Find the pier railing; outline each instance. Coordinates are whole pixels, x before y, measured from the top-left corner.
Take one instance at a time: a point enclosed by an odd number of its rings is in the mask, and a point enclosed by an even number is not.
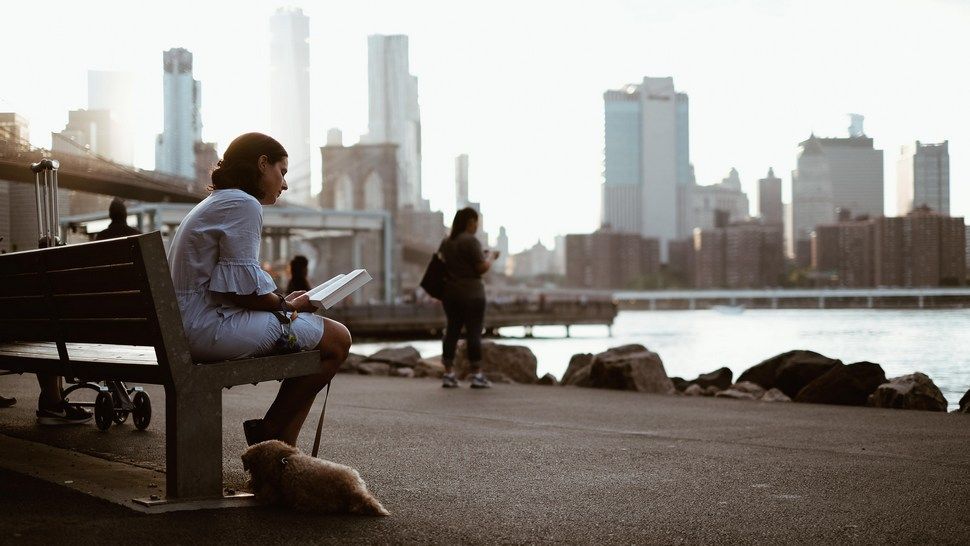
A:
[[[323,313],[327,317],[344,323],[357,338],[433,338],[442,335],[446,322],[445,315],[439,302],[423,304],[403,305],[372,305],[337,307]],[[489,302],[486,308],[484,330],[495,334],[500,327],[520,326],[526,328],[526,335],[530,335],[533,326],[552,325],[565,326],[567,336],[572,325],[602,325],[611,327],[618,311],[616,304],[611,301],[540,301]]]

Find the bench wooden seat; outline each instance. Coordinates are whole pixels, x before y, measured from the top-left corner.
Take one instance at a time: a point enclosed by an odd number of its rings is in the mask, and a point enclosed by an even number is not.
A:
[[[171,499],[208,498],[222,496],[222,388],[322,372],[318,351],[208,363],[192,362],[160,234],[156,233],[103,241],[0,255],[0,369],[23,373],[48,373],[90,381],[113,380],[162,385],[166,394],[166,498]]]

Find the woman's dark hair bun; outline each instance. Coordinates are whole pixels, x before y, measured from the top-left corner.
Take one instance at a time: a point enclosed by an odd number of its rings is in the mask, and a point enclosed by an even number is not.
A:
[[[265,155],[270,163],[276,163],[288,155],[286,151],[280,143],[268,135],[253,132],[244,134],[233,140],[227,148],[222,159],[217,163],[217,167],[212,173],[210,190],[238,188],[258,199],[262,199],[265,195],[259,184],[260,173],[258,166],[259,158]]]

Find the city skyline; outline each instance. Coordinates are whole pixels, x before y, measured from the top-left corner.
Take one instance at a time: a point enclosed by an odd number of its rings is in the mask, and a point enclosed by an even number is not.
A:
[[[341,127],[349,145],[367,131],[367,35],[378,33],[409,35],[411,73],[421,78],[423,196],[450,219],[454,201],[453,160],[461,152],[473,156],[471,198],[487,207],[490,226],[506,225],[512,252],[531,247],[539,237],[550,246],[556,234],[592,232],[598,225],[603,139],[602,93],[639,80],[643,75],[670,76],[691,99],[691,158],[700,185],[715,183],[732,167],[738,168],[745,193],[757,196],[757,183],[770,166],[782,179],[788,202],[797,144],[813,132],[820,137],[845,137],[845,112],[865,113],[867,133],[884,153],[885,213],[894,214],[897,151],[908,142],[951,142],[951,215],[970,215],[969,167],[962,160],[970,145],[969,113],[959,107],[970,88],[966,76],[958,73],[959,53],[969,48],[962,29],[970,20],[970,7],[952,2],[860,2],[851,4],[747,1],[721,4],[710,2],[633,4],[614,2],[588,9],[579,4],[529,3],[513,21],[502,10],[464,3],[432,11],[429,6],[381,4],[372,9],[349,8],[336,15],[319,6],[302,6],[311,20],[311,145],[323,146],[328,127]],[[42,44],[25,29],[12,28],[12,39],[41,50],[57,84],[12,75],[31,74],[36,62],[17,52],[1,54],[0,63],[11,76],[0,94],[0,108],[28,118],[35,145],[49,146],[49,133],[64,128],[68,111],[86,106],[87,70],[124,70],[134,72],[144,93],[142,126],[135,164],[150,168],[151,136],[161,131],[161,75],[156,63],[161,51],[180,46],[194,53],[194,75],[206,88],[202,108],[204,141],[217,141],[221,152],[233,137],[250,130],[269,130],[268,20],[279,4],[251,1],[234,4],[142,6],[109,3],[97,10],[56,2],[50,33],[72,47]],[[39,13],[36,7],[13,5],[10,16],[27,19]],[[554,212],[535,214],[536,203],[546,203],[555,194]],[[115,25],[114,20],[138,20],[151,17],[153,25]],[[319,189],[319,153],[313,152],[315,187]],[[501,29],[502,40],[477,27]],[[677,39],[689,28],[692,39]],[[475,19],[475,29],[460,23]],[[923,99],[930,88],[935,100]]]

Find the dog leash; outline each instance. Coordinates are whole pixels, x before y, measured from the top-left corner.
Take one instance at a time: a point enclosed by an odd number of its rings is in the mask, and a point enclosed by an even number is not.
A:
[[[330,385],[332,382],[332,378],[330,383],[329,381],[326,388],[327,390],[323,406],[321,411],[316,430],[312,451],[312,456],[317,458],[320,443],[321,433],[325,415],[327,401],[329,396]]]

